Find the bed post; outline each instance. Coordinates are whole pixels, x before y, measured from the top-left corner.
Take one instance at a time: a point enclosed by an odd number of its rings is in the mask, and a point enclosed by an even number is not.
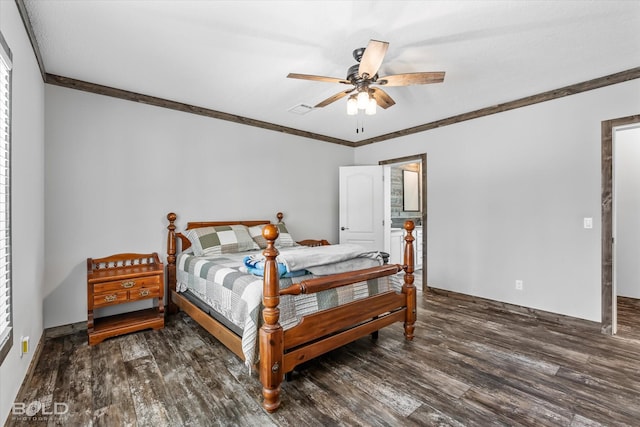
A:
[[[172,302],[172,291],[176,291],[176,285],[177,281],[176,274],[176,248],[175,221],[178,216],[174,213],[170,213],[166,216],[169,221],[168,229],[167,248],[167,282],[168,292],[166,293],[167,297],[167,310],[168,314],[174,314],[178,312],[178,308],[176,304]]]
[[[283,379],[283,357],[284,353],[283,330],[279,322],[279,279],[276,258],[278,251],[273,244],[280,233],[275,225],[270,224],[265,226],[262,233],[267,242],[267,246],[263,253],[265,257],[263,292],[263,324],[259,332],[259,341],[260,359],[259,363],[260,379],[263,386],[263,406],[269,413],[277,410],[280,404],[280,385]]]
[[[407,308],[404,326],[404,333],[406,340],[413,340],[414,334],[414,326],[416,319],[416,308],[417,304],[416,297],[416,289],[414,285],[414,250],[413,243],[415,239],[412,234],[415,227],[414,222],[409,220],[404,223],[404,227],[407,232],[405,239],[404,262],[405,273],[402,291],[406,296],[406,302]]]

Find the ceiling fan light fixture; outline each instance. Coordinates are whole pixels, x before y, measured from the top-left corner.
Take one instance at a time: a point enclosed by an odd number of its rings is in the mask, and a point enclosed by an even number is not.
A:
[[[358,103],[355,95],[351,95],[348,99],[347,104],[347,114],[350,115],[356,115],[358,112]]]
[[[376,113],[377,103],[374,97],[372,95],[369,99],[365,112],[366,115],[375,115]]]
[[[358,109],[362,110],[366,109],[369,103],[369,95],[367,91],[360,91],[357,95],[357,105]]]
[[[396,104],[394,100],[381,88],[375,86],[383,86],[388,87],[418,85],[440,83],[444,81],[445,72],[417,72],[389,75],[379,77],[378,72],[386,54],[389,43],[371,39],[365,48],[354,49],[353,55],[358,63],[348,68],[346,79],[331,77],[294,73],[289,73],[287,77],[292,78],[331,83],[337,83],[350,86],[350,89],[344,90],[335,94],[315,105],[314,109],[324,107],[349,95],[346,112],[350,115],[357,115],[360,110],[369,115],[375,114],[378,105],[385,110]]]

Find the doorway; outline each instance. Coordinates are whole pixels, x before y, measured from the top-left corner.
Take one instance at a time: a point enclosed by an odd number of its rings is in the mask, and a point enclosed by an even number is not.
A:
[[[616,251],[615,233],[616,219],[615,211],[616,201],[614,186],[614,180],[616,173],[614,168],[615,158],[615,137],[618,130],[640,126],[640,115],[631,116],[602,122],[602,144],[601,148],[602,182],[602,232],[601,236],[602,252],[602,275],[601,279],[602,293],[602,317],[601,328],[603,333],[611,335],[616,334],[618,325],[616,277],[616,260],[619,255]]]
[[[414,233],[415,239],[419,231],[420,235],[416,240],[417,245],[414,250],[419,259],[415,265],[421,267],[416,269],[416,284],[418,289],[423,291],[427,289],[427,178],[427,155],[425,153],[382,161],[378,163],[385,168],[385,189],[384,194],[385,220],[384,232],[385,250],[391,254],[392,236],[392,226],[400,226],[404,222],[403,218],[412,219],[418,228]],[[392,203],[392,192],[398,193],[405,191],[404,184],[406,175],[406,182],[409,186],[413,180],[413,171],[417,172],[419,194],[417,200],[409,194],[405,205],[405,196],[395,197],[395,203]],[[398,188],[392,189],[392,182],[398,182]],[[417,165],[414,167],[401,168],[401,165]],[[391,168],[397,168],[396,173],[392,175]],[[406,170],[410,173],[404,174],[402,170]],[[418,208],[413,204],[417,201]]]

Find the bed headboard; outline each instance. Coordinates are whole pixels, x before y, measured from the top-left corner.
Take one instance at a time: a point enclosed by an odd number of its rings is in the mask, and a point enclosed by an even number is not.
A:
[[[258,225],[271,223],[271,220],[234,220],[232,221],[208,221],[188,222],[184,231],[197,228],[228,225],[243,225],[250,227]],[[174,250],[175,255],[175,240],[180,238],[181,250],[187,250],[191,245],[191,243],[187,237],[181,232],[175,232],[175,221],[178,216],[174,213],[170,213],[166,216],[169,221],[169,240],[167,247],[171,249],[171,240],[173,240]],[[278,212],[276,216],[279,223],[282,222],[283,216],[283,212]]]

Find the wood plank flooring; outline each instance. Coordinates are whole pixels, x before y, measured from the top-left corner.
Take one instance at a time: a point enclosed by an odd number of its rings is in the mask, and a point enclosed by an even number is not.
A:
[[[562,325],[547,317],[482,300],[456,297],[432,290],[419,295],[419,311],[414,342],[405,342],[400,324],[381,330],[377,342],[367,337],[305,364],[283,387],[281,409],[273,415],[261,409],[261,388],[256,372],[249,373],[240,360],[184,314],[169,317],[164,330],[140,332],[108,340],[92,348],[87,345],[86,330],[46,340],[32,378],[22,387],[16,402],[41,402],[50,414],[56,401],[69,405],[68,414],[41,415],[29,420],[10,416],[6,425],[133,426],[430,426],[639,426],[640,422],[640,306],[635,300],[622,302],[620,336],[603,336],[598,329],[578,321]]]
[[[624,297],[617,297],[617,314],[618,318],[617,327],[617,334],[620,336],[640,340],[640,299],[636,299]]]

